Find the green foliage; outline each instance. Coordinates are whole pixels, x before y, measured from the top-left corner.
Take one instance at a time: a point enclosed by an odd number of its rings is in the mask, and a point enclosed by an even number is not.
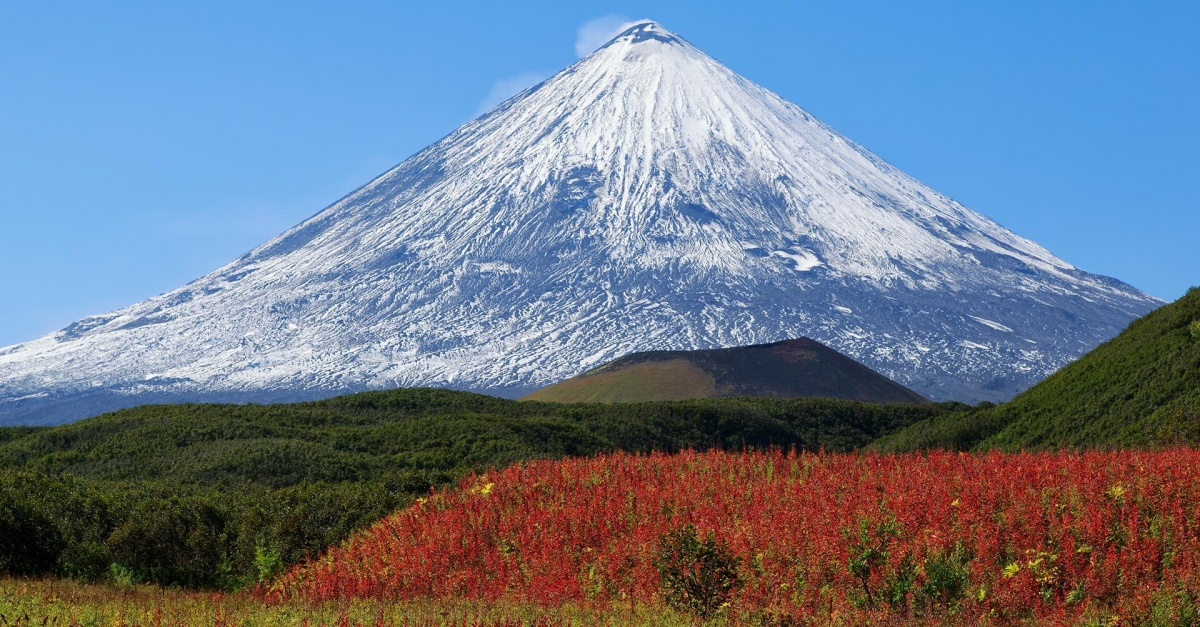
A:
[[[112,563],[109,570],[111,583],[120,588],[131,588],[137,585],[140,581],[139,575],[129,568],[117,563]]]
[[[36,434],[49,428],[47,427],[39,427],[20,426],[16,427],[0,427],[0,444],[15,441]]]
[[[278,542],[260,542],[255,549],[255,568],[257,572],[256,584],[270,581],[283,570],[284,564],[281,551]]]
[[[926,558],[924,565],[925,580],[920,589],[922,600],[927,609],[937,613],[953,610],[966,595],[970,582],[969,564],[972,558],[970,550],[961,543],[957,543],[952,550],[934,553]]]
[[[742,584],[737,568],[738,561],[724,542],[718,541],[713,531],[702,537],[694,526],[688,525],[667,532],[660,538],[654,562],[660,577],[660,586],[665,602],[674,610],[691,614],[706,622],[726,605],[730,597]]]
[[[1182,590],[1160,592],[1154,596],[1148,615],[1142,623],[1148,627],[1195,627],[1200,625],[1200,611],[1192,592]]]
[[[1184,297],[1131,323],[1122,333],[1008,402],[992,407],[981,406],[965,413],[933,416],[871,445],[884,452],[943,448],[956,450],[1080,448],[1103,448],[1129,446],[1162,446],[1200,443],[1200,341],[1200,288],[1192,288]]]
[[[0,444],[0,468],[35,468],[109,480],[164,479],[192,484],[248,481],[276,488],[304,483],[379,480],[387,476],[399,481],[439,483],[462,469],[504,465],[523,459],[591,454],[617,450],[637,451],[777,446],[844,451],[861,447],[880,435],[947,411],[946,405],[874,405],[826,399],[727,398],[628,404],[570,404],[519,402],[462,392],[428,389],[407,389],[351,395],[319,402],[284,405],[159,405],[130,409],[50,429],[31,430]]]
[[[865,518],[859,521],[858,530],[842,529],[842,535],[850,544],[847,565],[848,571],[862,592],[850,595],[852,602],[861,607],[877,608],[880,597],[891,605],[897,605],[905,599],[915,580],[915,567],[909,555],[905,555],[898,567],[890,572],[886,572],[891,553],[891,545],[901,535],[901,524],[892,516],[885,516],[873,523]],[[878,578],[882,578],[882,591],[873,588]]]
[[[134,581],[149,581],[193,587],[215,587],[221,583],[222,565],[226,561],[224,537],[225,521],[218,510],[202,502],[189,499],[184,501],[160,500],[143,502],[134,511],[132,515],[113,531],[108,543],[112,555],[118,557],[118,563],[132,573]]]
[[[911,552],[905,552],[893,561],[893,545],[902,538],[903,527],[893,516],[886,513],[874,522],[865,518],[860,520],[857,529],[842,529],[842,535],[849,544],[847,569],[858,589],[847,596],[855,606],[877,610],[883,602],[896,611],[909,612],[915,608],[931,615],[943,616],[957,608],[959,602],[965,597],[969,583],[969,563],[972,558],[969,549],[957,543],[953,549],[928,555],[921,564]]]
[[[0,571],[20,575],[36,574],[50,570],[56,565],[64,544],[56,526],[43,512],[31,509],[23,503],[6,498],[0,505]]]
[[[909,595],[916,586],[917,572],[917,563],[910,553],[905,553],[885,579],[882,594],[884,601],[894,609],[908,610]]]
[[[1007,423],[992,410],[998,406],[992,403],[981,403],[973,407],[964,406],[961,411],[943,413],[918,422],[898,432],[884,436],[867,446],[882,452],[901,452],[919,450],[943,450],[966,451],[971,450],[988,437],[1002,430]]]
[[[385,481],[331,484],[313,483],[274,490],[250,483],[200,486],[163,482],[113,482],[28,471],[0,470],[0,512],[20,512],[13,518],[22,526],[11,533],[0,513],[0,551],[8,543],[25,552],[1,564],[5,573],[37,575],[56,574],[90,580],[108,579],[181,585],[196,588],[233,588],[260,580],[266,567],[274,572],[315,554],[411,500],[411,494],[395,490],[399,486]],[[48,547],[39,553],[31,552],[34,547]]]
[[[607,452],[779,446],[846,451],[922,419],[954,410],[952,405],[872,405],[825,399],[713,399],[667,403],[572,405],[520,402],[448,390],[415,389],[368,393],[293,405],[172,405],[139,407],[53,428],[0,428],[0,533],[0,573],[57,574],[91,580],[122,579],[205,588],[234,588],[268,578],[281,569],[315,555],[435,487],[447,485],[468,471],[506,466],[517,461]]]

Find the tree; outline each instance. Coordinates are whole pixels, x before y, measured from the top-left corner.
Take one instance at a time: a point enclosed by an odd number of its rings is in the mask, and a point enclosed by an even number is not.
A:
[[[737,560],[725,543],[718,541],[711,530],[703,539],[693,525],[687,525],[666,533],[660,537],[655,563],[660,575],[660,584],[664,598],[668,605],[678,611],[690,613],[705,621],[711,618],[724,606],[742,583],[737,571]]]

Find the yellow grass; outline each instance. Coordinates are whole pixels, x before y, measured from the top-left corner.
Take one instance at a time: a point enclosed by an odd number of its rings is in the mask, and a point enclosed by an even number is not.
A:
[[[121,587],[81,583],[67,580],[39,580],[0,578],[0,627],[257,627],[280,626],[315,627],[326,626],[363,627],[515,627],[526,625],[540,627],[642,625],[692,625],[692,621],[660,608],[635,607],[596,611],[578,607],[540,608],[508,603],[426,602],[388,603],[360,601],[336,604],[308,605],[297,603],[268,606],[245,594],[199,593],[149,586]]]
[[[686,359],[680,358],[657,362],[643,362],[615,370],[577,376],[531,393],[522,399],[552,402],[598,402],[611,403],[679,400],[711,397],[717,394],[715,380],[712,376]]]

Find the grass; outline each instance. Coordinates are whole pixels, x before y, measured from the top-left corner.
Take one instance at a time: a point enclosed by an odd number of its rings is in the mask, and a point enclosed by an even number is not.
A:
[[[576,626],[641,625],[692,625],[690,621],[664,608],[626,607],[600,611],[576,606],[545,608],[507,603],[440,602],[394,602],[360,601],[316,604],[295,602],[267,605],[246,594],[199,593],[154,586],[119,586],[86,584],[69,580],[0,578],[0,625],[7,627],[165,627],[256,627],[275,626],[318,627],[324,626],[469,627],[514,627],[526,625],[538,627]]]
[[[718,393],[713,376],[685,359],[680,358],[659,362],[643,362],[617,370],[579,376],[561,382],[528,395],[523,400],[572,403],[614,403],[680,400],[711,397]]]
[[[694,351],[653,351],[630,354],[582,374],[529,394],[525,400],[571,403],[621,403],[656,402],[708,397],[837,398],[865,402],[926,404],[929,400],[846,356],[810,339],[799,338],[768,344]]]

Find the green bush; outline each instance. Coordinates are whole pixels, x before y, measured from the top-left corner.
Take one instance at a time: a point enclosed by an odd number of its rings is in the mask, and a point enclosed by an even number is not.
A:
[[[241,569],[251,578],[258,579],[262,573],[259,562],[259,548],[266,547],[276,553],[284,566],[315,556],[329,546],[341,542],[354,531],[370,524],[411,501],[412,494],[387,483],[308,484],[280,489],[263,496],[245,510],[236,513],[240,560],[244,564],[252,563],[254,567]]]
[[[901,600],[897,596],[903,597],[911,590],[912,582],[905,577],[908,573],[903,571],[900,577],[890,578],[884,577],[884,590],[873,590],[872,585],[877,573],[881,573],[890,560],[892,542],[900,537],[901,529],[900,523],[892,516],[888,516],[874,523],[865,518],[861,519],[857,530],[843,529],[842,534],[849,543],[847,566],[848,572],[862,590],[851,595],[852,602],[861,607],[876,608],[880,596],[890,604],[895,605]],[[892,579],[899,580],[898,585],[893,585]]]
[[[1189,325],[1189,329],[1191,336],[1195,339],[1200,340],[1200,319],[1194,321]]]
[[[37,511],[22,503],[7,501],[0,503],[0,574],[19,575],[40,575],[54,572],[65,544],[57,528],[51,520],[41,512]]]
[[[1153,595],[1150,607],[1146,615],[1134,624],[1142,624],[1148,627],[1195,627],[1200,624],[1200,610],[1192,593],[1182,588],[1177,590],[1167,589]]]
[[[256,582],[261,583],[269,582],[285,568],[280,549],[277,543],[260,543],[255,548],[255,556]]]
[[[742,583],[737,571],[737,560],[724,543],[718,541],[713,532],[702,538],[694,526],[688,525],[665,533],[660,539],[654,562],[660,576],[660,585],[665,602],[675,610],[692,614],[705,621],[714,616],[725,604]]]
[[[966,595],[970,583],[969,566],[972,556],[969,549],[957,542],[954,549],[935,553],[927,557],[924,564],[925,581],[920,588],[922,598],[925,605],[936,612],[953,610]]]
[[[217,587],[229,576],[225,551],[225,523],[220,513],[206,504],[194,501],[149,501],[140,505],[131,517],[113,532],[108,544],[113,561],[130,572],[136,581],[147,581],[164,585],[180,585],[192,587]]]

